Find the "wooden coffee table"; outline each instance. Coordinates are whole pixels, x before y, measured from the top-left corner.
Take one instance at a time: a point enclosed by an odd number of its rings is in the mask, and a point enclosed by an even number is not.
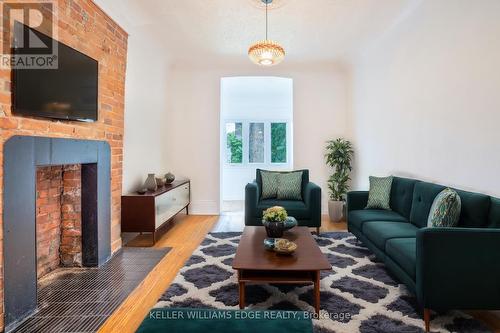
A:
[[[266,250],[263,244],[264,239],[267,238],[265,228],[260,226],[246,226],[243,232],[232,266],[238,272],[239,294],[239,305],[242,310],[245,306],[245,283],[301,284],[314,283],[315,311],[319,314],[320,306],[320,271],[333,269],[320,249],[307,227],[296,227],[284,233],[283,237],[296,243],[298,247],[294,254],[290,255],[279,255],[272,251]]]

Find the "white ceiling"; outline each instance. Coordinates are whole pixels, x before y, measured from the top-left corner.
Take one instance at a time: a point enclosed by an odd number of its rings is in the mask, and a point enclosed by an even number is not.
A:
[[[131,34],[137,31],[148,32],[165,47],[171,60],[177,62],[198,62],[219,60],[230,61],[248,61],[246,55],[249,45],[258,40],[264,39],[265,27],[265,11],[257,7],[254,0],[94,0],[102,8]],[[300,63],[314,61],[335,61],[358,49],[384,31],[388,29],[420,0],[280,0],[280,8],[269,11],[269,37],[281,43],[287,52],[286,62]]]

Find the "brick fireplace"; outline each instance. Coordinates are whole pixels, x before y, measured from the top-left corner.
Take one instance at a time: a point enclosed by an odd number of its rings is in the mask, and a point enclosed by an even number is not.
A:
[[[82,267],[81,222],[81,164],[72,165],[50,166],[38,167],[36,171],[36,238],[37,260],[37,277],[40,278],[59,267]]]
[[[4,298],[5,316],[7,329],[18,324],[21,320],[34,312],[37,306],[37,278],[62,265],[101,266],[111,257],[111,148],[108,142],[93,140],[82,140],[25,136],[14,136],[3,145],[3,174],[4,178],[3,207]]]
[[[91,123],[57,121],[38,118],[18,117],[11,113],[12,82],[11,71],[5,68],[0,68],[0,165],[5,166],[6,160],[6,145],[17,136],[75,139],[96,141],[99,145],[106,143],[110,160],[106,174],[109,182],[110,192],[108,201],[103,203],[110,206],[109,223],[99,237],[107,238],[110,253],[121,247],[120,228],[120,203],[122,176],[124,112],[124,93],[128,34],[91,0],[55,0],[57,25],[57,40],[97,60],[99,64],[98,121]],[[35,171],[27,178],[14,179],[7,175],[4,168],[0,168],[0,247],[3,251],[0,260],[0,332],[5,328],[4,319],[8,324],[15,320],[6,313],[11,290],[7,285],[13,282],[15,278],[23,276],[23,267],[7,267],[9,260],[13,259],[7,251],[8,223],[6,209],[9,206],[6,187],[7,178],[15,183],[12,187],[17,188],[27,180],[31,181],[33,189],[28,198],[18,197],[17,201],[23,202],[21,209],[23,213],[26,208],[33,209],[33,239],[35,234]],[[78,147],[77,151],[85,159],[80,161],[62,161],[56,155],[52,164],[47,160],[39,160],[35,166],[41,167],[74,164],[81,165],[82,180],[96,171],[97,155],[89,158],[88,151]],[[36,273],[30,276],[27,291],[30,301],[34,295],[36,284]],[[82,236],[82,263],[85,265],[85,251],[88,246]],[[84,193],[93,191],[82,191],[82,214],[85,210],[84,202],[90,202],[92,198],[86,198]],[[28,255],[34,268],[36,260]],[[4,34],[0,34],[0,44],[3,43]],[[34,254],[34,248],[28,249]],[[93,185],[87,182],[87,186]]]

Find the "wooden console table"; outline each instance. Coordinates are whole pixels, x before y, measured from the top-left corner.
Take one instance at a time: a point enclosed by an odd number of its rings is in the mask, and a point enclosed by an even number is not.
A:
[[[121,228],[122,232],[140,232],[138,233],[148,232],[152,233],[153,239],[153,246],[156,240],[156,232],[172,220],[175,215],[185,209],[187,214],[189,213],[190,195],[190,180],[179,180],[160,188],[156,191],[143,194],[132,193],[127,195],[123,195],[121,199]]]

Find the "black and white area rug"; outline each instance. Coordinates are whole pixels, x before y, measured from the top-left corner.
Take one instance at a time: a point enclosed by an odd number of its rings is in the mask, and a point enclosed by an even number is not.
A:
[[[404,333],[423,332],[423,321],[416,305],[416,299],[407,291],[406,287],[395,280],[384,267],[383,263],[376,262],[375,258],[369,250],[356,242],[356,238],[348,232],[333,232],[314,237],[332,265],[332,271],[322,273],[321,286],[321,318],[312,320],[316,333],[334,333],[361,332],[366,333],[385,332]],[[238,309],[238,288],[236,274],[231,265],[241,233],[210,233],[180,271],[168,290],[164,293],[155,307]],[[313,285],[246,285],[247,309],[293,310],[313,312]],[[480,322],[461,312],[455,311],[432,317],[431,332],[441,332],[482,333],[491,331]]]

